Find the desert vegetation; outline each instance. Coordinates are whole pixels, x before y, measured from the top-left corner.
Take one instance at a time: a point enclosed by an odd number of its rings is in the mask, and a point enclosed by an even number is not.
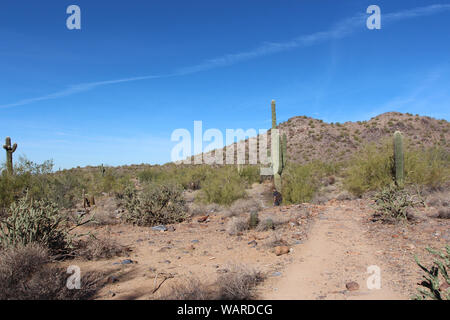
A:
[[[62,266],[73,260],[91,264],[127,256],[124,265],[133,265],[132,252],[135,244],[116,240],[120,228],[132,228],[146,235],[151,231],[176,233],[178,228],[205,227],[213,220],[215,229],[211,234],[221,233],[223,243],[248,238],[248,247],[268,251],[278,257],[289,254],[293,244],[305,241],[308,222],[325,205],[331,206],[334,201],[367,201],[371,222],[392,225],[393,229],[405,224],[417,224],[424,217],[423,212],[433,210],[433,219],[447,223],[449,215],[448,192],[450,173],[450,155],[447,142],[447,123],[420,117],[426,121],[407,120],[425,125],[437,140],[419,144],[420,130],[410,135],[401,114],[382,115],[367,122],[329,124],[306,117],[297,117],[278,125],[273,103],[273,129],[280,129],[280,134],[271,136],[272,150],[280,150],[270,154],[274,179],[261,178],[259,165],[178,165],[171,163],[163,165],[137,165],[118,167],[104,166],[55,170],[51,160],[39,164],[21,156],[14,163],[12,156],[17,147],[8,140],[6,146],[7,157],[0,176],[0,257],[1,299],[94,299],[107,284],[105,273],[88,272],[81,291],[67,290],[64,281],[66,274]],[[243,265],[229,270],[207,284],[193,276],[183,282],[177,281],[160,299],[252,299],[257,297],[255,289],[268,274]],[[425,276],[419,298],[448,299],[448,276],[448,252],[429,251],[439,258],[429,269],[417,261]],[[282,207],[273,209],[273,190],[282,194]],[[161,252],[169,251],[173,246],[173,239],[161,248]],[[181,250],[184,254],[195,251],[195,244]],[[335,154],[333,160],[320,154],[324,151]],[[309,143],[302,143],[303,134],[309,134]],[[296,156],[298,149],[303,153],[301,158]],[[442,130],[438,136],[433,130]],[[328,148],[319,148],[324,142]]]

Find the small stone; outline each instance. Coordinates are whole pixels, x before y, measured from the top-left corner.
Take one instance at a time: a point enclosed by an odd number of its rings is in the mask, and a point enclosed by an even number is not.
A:
[[[283,274],[280,272],[275,272],[271,274],[273,275],[271,276],[276,277],[280,276]]]
[[[166,252],[170,250],[172,248],[167,246],[165,247],[163,247],[158,250],[158,252]]]
[[[162,225],[158,225],[160,226],[156,226],[152,227],[152,230],[157,231],[163,231],[163,232],[168,230],[166,226]]]
[[[207,221],[209,217],[209,215],[204,216],[200,217],[196,220],[200,223],[202,223]]]
[[[199,243],[199,240],[193,240],[190,242],[195,243]]]
[[[125,265],[130,264],[132,264],[136,262],[130,259],[126,259],[122,261],[121,264]]]
[[[351,281],[346,284],[346,289],[349,291],[355,291],[359,290],[359,284],[357,282]]]
[[[283,255],[288,253],[290,252],[290,248],[287,246],[277,246],[276,248],[275,246],[275,251],[274,251],[277,257],[278,256]]]
[[[177,229],[173,226],[169,226],[168,228],[167,226],[167,230],[170,232],[175,232],[176,230]]]

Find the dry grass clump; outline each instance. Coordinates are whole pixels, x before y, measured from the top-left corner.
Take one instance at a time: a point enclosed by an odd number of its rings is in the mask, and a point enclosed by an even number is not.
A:
[[[265,277],[261,272],[255,269],[240,265],[238,265],[231,268],[231,271],[220,276],[216,283],[217,287],[217,298],[220,300],[249,300],[254,299],[256,295],[254,291],[255,287],[263,281]]]
[[[227,227],[227,231],[229,235],[236,235],[246,230],[250,230],[249,219],[248,217],[234,217],[228,222]]]
[[[234,202],[230,207],[225,213],[225,216],[232,217],[238,216],[244,213],[247,213],[255,211],[257,212],[261,210],[261,206],[260,203],[253,199],[249,198],[243,198],[245,199],[240,199]]]
[[[231,267],[227,273],[220,276],[219,277],[216,282],[211,285],[207,285],[195,278],[191,279],[184,283],[178,283],[172,286],[169,293],[161,298],[165,300],[250,300],[256,298],[255,287],[265,279],[264,275],[255,269],[240,265],[236,265]]]
[[[126,247],[119,244],[113,239],[98,239],[92,236],[86,240],[80,240],[77,244],[77,249],[75,250],[75,254],[77,257],[81,257],[88,260],[95,260],[108,259],[113,257],[126,255],[130,250]]]
[[[200,216],[211,215],[211,214],[220,212],[224,210],[222,206],[214,203],[209,204],[199,203],[193,203],[188,205],[188,209],[190,216]]]
[[[92,298],[99,288],[100,280],[101,275],[92,273],[83,273],[81,280],[82,289],[71,290],[66,287],[66,283],[70,274],[67,274],[65,269],[58,268],[50,264],[50,258],[47,249],[37,244],[30,244],[28,245],[15,248],[11,247],[0,252],[0,300],[82,300]]]
[[[450,219],[450,208],[448,207],[441,207],[438,211],[438,213],[437,218],[442,219]]]
[[[280,226],[287,224],[290,220],[290,216],[278,216],[269,214],[265,214],[260,217],[260,222],[256,228],[256,231],[262,232],[263,231],[271,230],[275,229]]]
[[[161,298],[163,300],[214,300],[213,293],[211,289],[196,278],[192,278],[185,282],[179,282],[171,286],[169,293]]]

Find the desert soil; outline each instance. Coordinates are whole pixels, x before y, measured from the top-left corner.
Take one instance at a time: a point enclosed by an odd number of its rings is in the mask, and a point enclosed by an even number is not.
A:
[[[214,283],[218,276],[229,271],[235,265],[242,265],[262,271],[268,278],[256,290],[257,298],[264,299],[410,299],[416,292],[417,285],[423,274],[414,261],[415,255],[426,264],[432,262],[432,257],[426,252],[425,247],[443,248],[450,240],[450,219],[437,219],[433,216],[435,211],[433,207],[419,208],[417,212],[418,220],[412,223],[385,224],[372,221],[373,210],[368,199],[348,200],[331,200],[322,205],[306,204],[276,207],[267,206],[267,191],[263,185],[253,187],[249,194],[264,205],[259,217],[269,216],[284,222],[273,231],[245,231],[237,235],[227,234],[227,223],[233,218],[221,211],[208,212],[209,218],[201,223],[196,216],[163,232],[155,231],[150,228],[119,224],[85,228],[101,238],[112,238],[131,249],[128,255],[99,261],[72,260],[65,263],[69,265],[78,265],[83,272],[100,271],[106,273],[110,281],[98,294],[97,299],[158,299],[169,293],[172,286],[192,278],[208,283]],[[369,266],[379,266],[381,278],[381,289],[369,289],[367,283]],[[273,248],[279,244],[291,248],[290,253],[277,256]],[[352,281],[359,285],[354,291],[346,287]],[[132,260],[131,264],[121,264],[126,259]]]

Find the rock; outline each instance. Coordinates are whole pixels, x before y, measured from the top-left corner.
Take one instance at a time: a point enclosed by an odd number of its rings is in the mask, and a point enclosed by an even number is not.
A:
[[[190,242],[195,243],[199,243],[199,240],[193,240]]]
[[[173,226],[169,226],[168,228],[167,226],[167,230],[170,232],[175,232],[176,230],[177,229]]]
[[[157,231],[166,231],[168,230],[166,226],[162,225],[158,225],[160,226],[156,226],[152,227],[152,230]]]
[[[275,251],[274,251],[277,257],[278,256],[283,255],[288,253],[290,252],[290,248],[287,246],[277,246],[276,248],[275,246]]]
[[[357,282],[351,281],[346,284],[346,289],[349,291],[355,291],[359,290],[359,284]]]
[[[137,262],[134,261],[130,259],[126,259],[120,262],[114,263],[112,264],[114,265],[125,265],[137,263]]]
[[[197,218],[197,221],[200,223],[206,222],[208,220],[209,216],[210,215],[205,215],[207,216],[204,216]]]
[[[172,250],[172,247],[166,246],[167,247],[163,247],[158,250],[158,252],[166,252],[170,250],[171,248]]]
[[[276,277],[280,276],[283,274],[280,272],[274,272],[274,274],[273,272],[271,276]]]
[[[413,250],[416,248],[413,244],[408,244],[407,247],[408,249]]]
[[[109,276],[107,279],[107,283],[111,284],[114,283],[118,282],[119,281],[118,277],[117,277],[113,275]]]

